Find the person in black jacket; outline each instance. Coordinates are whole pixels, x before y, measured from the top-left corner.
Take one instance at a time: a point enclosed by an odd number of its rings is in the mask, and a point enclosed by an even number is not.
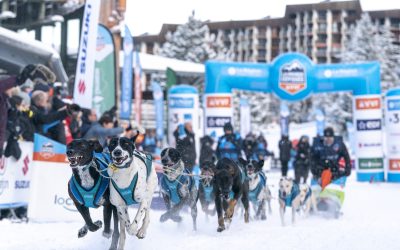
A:
[[[334,180],[344,176],[349,176],[351,173],[351,164],[349,154],[345,145],[342,138],[334,135],[334,130],[330,126],[324,130],[324,137],[316,141],[313,146],[312,157],[314,162],[312,166],[312,172],[315,178],[317,179],[321,177],[321,174],[324,169],[330,169],[332,173],[332,180]],[[340,166],[340,162],[343,158],[344,162],[344,166]]]
[[[306,183],[308,177],[310,161],[310,147],[309,140],[307,136],[302,136],[297,146],[297,150],[295,160],[294,166],[295,170],[295,180],[297,184],[300,184],[301,179],[303,176],[303,180],[302,183]]]
[[[176,143],[176,149],[180,152],[181,156],[186,168],[187,168],[191,173],[196,162],[196,157],[195,138],[195,134],[193,133],[192,124],[188,122],[187,122],[183,125],[179,125],[176,130],[175,130],[173,135],[174,135]]]
[[[200,150],[200,154],[199,161],[200,167],[201,169],[203,165],[208,162],[212,162],[216,159],[215,152],[213,148],[214,143],[215,143],[213,138],[211,136],[207,135],[200,139],[201,148]]]
[[[279,142],[280,160],[281,162],[281,172],[283,177],[285,177],[287,176],[288,166],[289,160],[290,162],[291,154],[292,144],[287,135],[282,135],[282,137],[280,141]]]

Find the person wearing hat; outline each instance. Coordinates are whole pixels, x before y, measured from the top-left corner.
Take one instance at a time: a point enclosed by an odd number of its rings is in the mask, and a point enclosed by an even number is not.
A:
[[[281,171],[282,177],[286,177],[287,176],[288,168],[288,164],[291,158],[291,151],[293,147],[288,135],[282,135],[281,140],[280,140],[278,145],[281,164]]]
[[[242,140],[239,134],[233,132],[233,127],[231,123],[226,123],[223,128],[225,134],[221,137],[219,138],[216,153],[218,160],[222,159],[223,158],[228,158],[234,161],[238,161],[239,159],[242,155]]]
[[[323,135],[323,139],[320,146],[318,148],[313,154],[314,163],[312,167],[312,171],[315,179],[321,178],[322,172],[329,169],[329,176],[330,180],[325,181],[328,183],[333,180],[337,179],[344,176],[349,176],[351,173],[351,164],[349,154],[347,149],[341,137],[335,136],[333,128],[327,127],[324,131]],[[344,166],[340,165],[340,161],[344,160]]]
[[[197,157],[195,144],[195,135],[193,129],[192,124],[189,120],[183,124],[179,124],[173,134],[174,137],[176,142],[176,148],[180,153],[185,166],[191,173],[196,163],[196,157]]]

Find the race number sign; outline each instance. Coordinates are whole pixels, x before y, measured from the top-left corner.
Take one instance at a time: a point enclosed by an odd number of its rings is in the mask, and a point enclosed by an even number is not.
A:
[[[395,182],[400,182],[400,90],[392,90],[387,93],[385,100],[385,113],[386,135],[386,160],[388,177],[388,181]]]

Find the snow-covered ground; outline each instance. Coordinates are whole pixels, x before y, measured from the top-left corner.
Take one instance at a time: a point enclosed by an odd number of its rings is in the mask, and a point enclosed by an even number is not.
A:
[[[179,225],[169,221],[163,224],[158,221],[162,211],[153,211],[151,215],[152,219],[146,239],[140,240],[128,235],[126,249],[159,249],[168,250],[191,249],[240,250],[244,249],[303,250],[321,249],[362,250],[374,249],[396,250],[400,249],[400,185],[384,183],[359,183],[350,177],[346,190],[346,197],[343,209],[343,216],[337,220],[314,216],[307,218],[299,218],[296,225],[290,225],[290,214],[286,213],[286,221],[289,225],[283,228],[280,223],[277,199],[273,201],[273,214],[268,217],[267,221],[252,221],[248,224],[244,223],[242,218],[235,216],[229,230],[220,233],[216,233],[217,221],[215,216],[207,222],[201,210],[199,208],[198,231],[193,233],[190,215],[184,213],[184,222]],[[0,249],[28,249],[32,250],[63,249],[108,249],[110,241],[101,236],[101,231],[90,233],[84,238],[77,239],[77,231],[84,223],[38,223],[18,224],[3,220],[0,224]],[[270,184],[276,184],[272,189],[275,198],[277,195],[277,189],[276,185],[279,179],[278,173],[268,174]]]

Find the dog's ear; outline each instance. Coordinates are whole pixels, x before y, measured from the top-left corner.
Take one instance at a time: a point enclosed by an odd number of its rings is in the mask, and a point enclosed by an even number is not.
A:
[[[264,160],[260,160],[257,165],[258,166],[258,170],[261,171],[264,165]]]
[[[242,166],[246,167],[246,166],[248,162],[242,158],[239,158],[239,162]]]
[[[89,140],[89,144],[92,148],[94,152],[99,153],[103,152],[103,148],[98,140]]]
[[[175,149],[172,148],[169,152],[169,155],[172,161],[176,163],[177,162],[181,159],[181,155],[179,151]]]
[[[137,130],[137,134],[133,137],[132,136],[131,140],[133,143],[134,145],[137,138],[140,134],[140,132],[141,131]]]

